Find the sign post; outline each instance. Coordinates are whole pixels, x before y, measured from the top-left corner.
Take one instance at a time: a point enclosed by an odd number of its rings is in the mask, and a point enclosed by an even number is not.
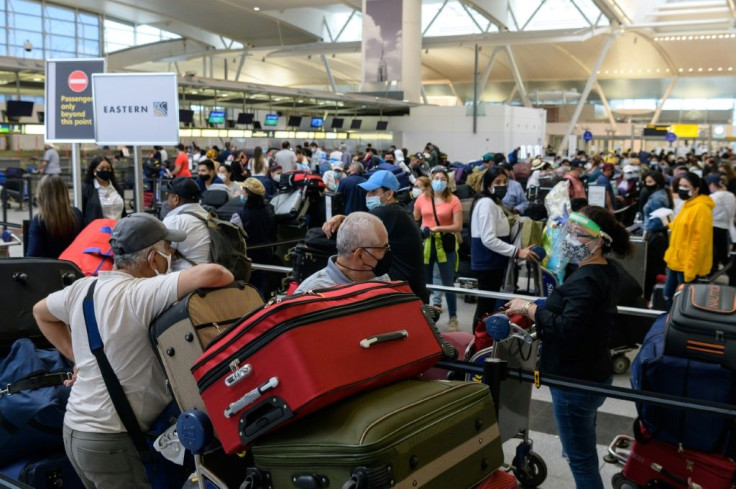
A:
[[[178,95],[178,81],[175,73],[161,73],[129,74],[118,73],[114,74],[96,74],[92,76],[95,140],[98,145],[134,145],[134,175],[136,212],[143,212],[143,188],[142,169],[138,147],[142,145],[177,145],[179,140]]]
[[[51,59],[46,61],[45,112],[45,138],[46,142],[71,143],[72,163],[71,172],[75,207],[81,208],[81,181],[80,142],[94,142],[94,122],[92,102],[93,98],[90,77],[96,73],[105,73],[105,59]]]

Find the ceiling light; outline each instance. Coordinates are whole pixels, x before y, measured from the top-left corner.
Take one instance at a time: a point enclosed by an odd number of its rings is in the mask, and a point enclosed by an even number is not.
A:
[[[712,72],[713,70],[712,66],[711,68],[710,66],[708,69],[708,72]]]
[[[254,7],[253,10],[256,11],[260,11],[260,7]]]
[[[688,68],[688,72],[693,72],[693,68]]]
[[[701,66],[699,69],[698,67],[698,72],[702,72],[703,70],[703,69]]]
[[[658,74],[661,70],[660,69],[656,69],[656,71]]]
[[[733,67],[728,67],[728,71],[733,71]]]
[[[670,72],[670,69],[668,68],[664,71],[666,72]]]
[[[693,40],[694,36],[688,36],[687,39],[689,40]]]
[[[682,68],[681,68],[677,71],[682,72],[685,70]]]
[[[608,74],[609,72],[609,70],[605,70],[605,72],[603,73]]]
[[[722,67],[718,67],[717,70],[717,71],[721,72],[719,71],[723,71],[723,68]]]
[[[42,79],[39,77],[33,77],[33,81],[36,82],[40,82]]]

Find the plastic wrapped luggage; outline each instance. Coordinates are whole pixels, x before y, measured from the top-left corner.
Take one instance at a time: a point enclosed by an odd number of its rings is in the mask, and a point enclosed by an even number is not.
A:
[[[201,355],[204,349],[213,339],[247,314],[263,305],[263,300],[259,292],[251,285],[241,282],[236,282],[228,287],[216,289],[204,289],[191,293],[164,312],[153,322],[149,329],[151,341],[164,369],[174,398],[182,411],[192,408],[205,410],[203,401],[199,395],[196,383],[190,372],[190,368]]]
[[[86,276],[97,276],[99,271],[108,271],[113,269],[113,252],[109,240],[117,221],[113,219],[95,219],[84,228],[64,252],[58,258],[62,260],[67,260],[76,264]]]
[[[64,453],[59,453],[54,455],[40,456],[34,456],[0,468],[0,474],[13,481],[17,481],[28,486],[5,486],[0,478],[0,487],[30,487],[36,489],[58,488],[71,489],[84,489],[84,486]]]
[[[731,287],[712,284],[683,284],[674,296],[666,331],[665,350],[666,355],[679,356],[709,362],[718,363],[731,370],[736,370],[736,287]]]
[[[50,346],[41,333],[32,314],[33,306],[39,301],[70,284],[83,275],[79,268],[71,262],[59,260],[39,258],[5,258],[0,261],[0,289],[2,293],[0,301],[0,309],[3,313],[0,317],[0,356],[6,355],[14,341],[20,338],[30,338],[37,345]]]
[[[736,475],[736,463],[728,458],[680,448],[677,446],[656,440],[652,440],[646,443],[634,442],[622,474],[631,481],[643,487],[666,487],[676,489],[688,489],[698,487],[705,489],[733,489]],[[658,480],[660,485],[654,485]]]
[[[258,437],[282,425],[290,419],[308,414],[350,395],[414,376],[426,370],[444,356],[443,343],[433,322],[425,315],[422,303],[405,282],[369,282],[342,285],[287,297],[280,301],[272,301],[250,314],[211,344],[192,369],[215,430],[226,452],[231,453],[249,445]]]
[[[324,409],[265,438],[253,446],[252,450],[257,470],[251,470],[249,476],[253,488],[277,487],[335,487],[369,489],[387,488],[469,489],[485,479],[503,463],[501,440],[489,390],[485,385],[462,382],[406,380],[372,391],[359,394]]]
[[[333,255],[337,254],[335,234],[332,239],[327,238],[321,228],[315,227],[307,230],[306,236],[304,242],[298,244],[290,250],[288,256],[292,266],[292,272],[291,276],[297,283],[301,283],[305,279],[314,273],[326,267],[328,258]]]

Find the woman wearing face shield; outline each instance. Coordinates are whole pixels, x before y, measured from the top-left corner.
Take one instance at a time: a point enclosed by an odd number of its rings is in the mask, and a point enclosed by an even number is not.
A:
[[[542,343],[539,365],[540,372],[593,382],[610,383],[612,372],[609,339],[615,321],[619,279],[616,267],[607,260],[606,255],[612,251],[621,256],[630,255],[631,247],[628,233],[606,208],[587,206],[571,214],[560,237],[562,241],[556,248],[569,260],[578,262],[578,267],[565,282],[551,293],[543,309],[523,299],[514,299],[506,304],[506,314],[522,314],[536,323],[537,331]],[[570,466],[577,489],[600,489],[604,487],[600,476],[595,431],[597,410],[604,402],[604,396],[550,387],[556,424],[563,450]]]

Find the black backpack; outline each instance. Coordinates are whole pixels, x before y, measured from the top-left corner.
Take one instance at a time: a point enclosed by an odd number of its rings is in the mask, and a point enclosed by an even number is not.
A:
[[[252,260],[247,256],[246,233],[243,228],[228,221],[218,219],[215,214],[209,212],[206,218],[193,212],[182,212],[195,217],[207,225],[210,238],[210,261],[221,265],[232,272],[236,281],[250,282]]]

